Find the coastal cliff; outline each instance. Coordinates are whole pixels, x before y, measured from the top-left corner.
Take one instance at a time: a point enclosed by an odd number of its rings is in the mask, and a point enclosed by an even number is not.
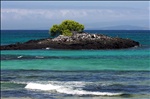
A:
[[[7,45],[0,46],[1,50],[22,50],[39,49],[120,49],[129,48],[137,46],[139,46],[139,42],[134,41],[130,39],[126,39],[115,37],[110,37],[105,35],[99,34],[91,34],[87,33],[83,32],[85,33],[75,33],[71,36],[66,36],[60,35],[57,37],[52,39],[50,38],[35,40],[31,40],[24,43],[19,43]]]

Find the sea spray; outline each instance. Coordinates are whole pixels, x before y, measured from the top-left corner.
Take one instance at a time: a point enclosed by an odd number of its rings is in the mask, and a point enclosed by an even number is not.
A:
[[[27,89],[44,90],[42,91],[56,91],[56,92],[65,94],[76,95],[82,96],[83,95],[87,95],[102,96],[116,96],[124,94],[122,93],[115,93],[105,92],[87,91],[80,89],[76,89],[68,87],[67,87],[60,85],[45,84],[33,83],[29,83],[24,87]]]

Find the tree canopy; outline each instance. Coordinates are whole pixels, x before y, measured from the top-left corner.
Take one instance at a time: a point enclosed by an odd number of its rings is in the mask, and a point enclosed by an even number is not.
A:
[[[66,36],[71,36],[72,35],[72,31],[76,31],[80,33],[83,32],[84,28],[84,25],[72,20],[64,20],[61,24],[57,25],[58,24],[53,25],[50,29],[50,35],[52,36],[61,35],[59,34]]]

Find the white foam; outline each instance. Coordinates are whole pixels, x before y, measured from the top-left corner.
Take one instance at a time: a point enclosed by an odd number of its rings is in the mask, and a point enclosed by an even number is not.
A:
[[[16,58],[22,58],[24,56],[19,56]]]
[[[87,84],[92,83],[90,82],[85,82],[81,81],[83,82],[79,81],[66,81],[68,82],[64,81],[59,82],[61,81],[48,81],[48,83],[55,85],[59,85],[60,87],[60,85],[64,87],[71,87],[69,88],[75,87],[79,87],[77,88],[82,87],[83,87]]]
[[[24,87],[28,89],[32,89],[45,90],[56,90],[60,88],[60,86],[56,86],[49,84],[43,85],[45,84],[32,83],[28,83],[30,84],[26,84],[28,85]]]
[[[79,88],[75,89],[74,88],[69,86],[67,87],[68,86],[64,86],[49,84],[45,84],[33,83],[29,83],[24,87],[27,89],[33,89],[47,91],[54,91],[54,90],[58,92],[59,93],[69,94],[74,95],[82,95],[80,96],[84,95],[88,95],[103,96],[111,96],[122,95],[122,93],[117,93],[103,92],[97,92],[87,91],[80,89]]]
[[[48,50],[51,48],[48,47],[44,49]]]

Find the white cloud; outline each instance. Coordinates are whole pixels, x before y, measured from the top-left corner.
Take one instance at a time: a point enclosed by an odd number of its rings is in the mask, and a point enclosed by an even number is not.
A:
[[[7,19],[7,17],[10,18],[10,17],[15,19],[19,18],[23,19],[27,17],[33,18],[38,17],[49,19],[61,18],[66,17],[64,18],[71,17],[75,18],[92,17],[104,17],[102,18],[109,17],[126,17],[126,16],[130,17],[130,16],[139,14],[140,15],[139,13],[142,13],[134,10],[132,11],[126,10],[118,10],[102,9],[49,9],[51,10],[45,9],[3,9],[0,11],[2,11],[1,13],[4,18],[4,15]],[[7,16],[8,14],[9,16],[9,17]]]
[[[148,14],[144,11],[141,10],[141,11],[133,9],[134,10],[116,9],[1,9],[1,17],[3,27],[5,27],[3,24],[5,23],[10,24],[7,22],[11,22],[15,24],[15,22],[17,22],[21,24],[27,22],[28,22],[28,25],[30,25],[31,21],[35,23],[35,25],[37,25],[36,21],[37,23],[40,19],[42,23],[39,25],[44,24],[48,24],[49,21],[53,22],[56,20],[70,19],[79,20],[82,22],[80,23],[101,22],[106,22],[128,20],[139,20],[148,19]],[[54,24],[56,23],[51,23]]]

